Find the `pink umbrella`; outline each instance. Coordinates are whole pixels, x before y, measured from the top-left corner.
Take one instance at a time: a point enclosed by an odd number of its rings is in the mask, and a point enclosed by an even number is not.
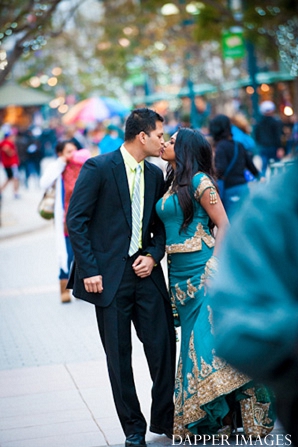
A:
[[[75,105],[63,116],[62,121],[65,124],[72,124],[78,122],[82,122],[87,123],[91,122],[102,121],[110,117],[110,112],[107,106],[104,101],[99,98],[94,97],[81,101]]]

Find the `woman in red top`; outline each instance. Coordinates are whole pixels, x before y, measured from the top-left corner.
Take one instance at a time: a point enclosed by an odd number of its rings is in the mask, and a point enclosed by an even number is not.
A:
[[[54,223],[57,255],[58,255],[60,287],[61,295],[61,302],[66,303],[71,301],[71,296],[68,289],[66,291],[70,267],[73,259],[73,255],[65,220],[71,195],[76,181],[83,163],[90,157],[90,152],[86,149],[77,150],[76,146],[69,140],[59,141],[56,147],[57,159],[47,166],[41,178],[40,183],[41,187],[45,190],[55,183],[55,198]]]
[[[19,197],[18,193],[19,187],[19,172],[18,168],[19,164],[19,158],[17,153],[17,149],[14,140],[14,136],[10,133],[6,133],[4,139],[0,143],[0,159],[3,165],[6,172],[7,178],[6,180],[0,188],[0,194],[9,183],[11,180],[13,183],[13,187],[15,199]]]

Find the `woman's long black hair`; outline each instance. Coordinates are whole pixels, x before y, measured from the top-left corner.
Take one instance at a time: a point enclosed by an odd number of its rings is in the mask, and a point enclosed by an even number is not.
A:
[[[185,230],[192,221],[194,216],[194,206],[192,197],[194,193],[192,185],[192,180],[194,175],[199,172],[203,172],[213,179],[215,176],[213,165],[213,158],[211,146],[205,137],[199,131],[188,128],[181,128],[179,129],[174,147],[176,162],[176,167],[175,172],[169,164],[167,171],[166,184],[168,187],[172,183],[172,190],[177,193],[180,206],[183,212],[184,218],[180,231]],[[211,229],[215,226],[210,220],[209,227]]]

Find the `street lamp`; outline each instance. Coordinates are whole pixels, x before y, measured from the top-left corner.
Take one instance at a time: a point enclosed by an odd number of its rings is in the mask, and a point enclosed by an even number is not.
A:
[[[162,6],[161,11],[162,15],[167,16],[179,14],[179,12],[180,12],[178,8],[175,4],[171,3],[167,3]]]

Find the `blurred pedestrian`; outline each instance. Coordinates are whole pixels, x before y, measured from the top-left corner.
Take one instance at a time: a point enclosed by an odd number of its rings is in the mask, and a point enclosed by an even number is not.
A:
[[[243,113],[238,112],[230,117],[231,123],[231,127],[232,137],[234,141],[242,143],[248,154],[254,163],[254,155],[256,155],[256,144],[251,134],[252,130],[248,120]],[[254,181],[256,180],[252,173],[247,169],[244,170],[244,175],[247,182]]]
[[[11,129],[4,134],[4,139],[0,143],[0,159],[6,173],[7,178],[4,182],[0,187],[0,195],[7,186],[12,181],[13,185],[14,198],[19,198],[19,159],[15,142],[15,137]]]
[[[254,140],[251,134],[252,130],[249,122],[243,113],[238,112],[230,117],[232,137],[234,141],[241,142],[244,148],[252,154],[256,153],[256,145]]]
[[[72,142],[76,147],[78,149],[86,148],[88,147],[88,143],[87,139],[82,131],[79,130],[76,125],[71,125],[66,128],[65,133],[65,138]]]
[[[259,381],[266,383],[273,388],[277,398],[277,413],[287,433],[291,434],[293,444],[298,445],[298,426],[297,422],[298,406],[298,284],[297,277],[298,255],[298,212],[298,160],[288,170],[276,176],[248,202],[238,218],[234,222],[222,248],[219,258],[219,269],[211,290],[211,301],[213,309],[215,334],[218,354],[226,359],[237,368]],[[264,405],[258,411],[268,412]],[[289,233],[289,221],[291,230]]]
[[[275,104],[271,101],[267,100],[260,104],[260,111],[262,116],[255,127],[255,138],[262,161],[262,176],[266,175],[268,164],[270,159],[276,160],[284,155],[284,150],[281,143],[282,131],[283,124],[281,120],[274,117],[275,109],[276,109]]]
[[[57,156],[56,160],[48,165],[40,180],[41,187],[45,190],[55,184],[55,208],[54,212],[56,244],[58,254],[60,289],[61,303],[71,302],[70,292],[66,289],[69,273],[70,266],[73,259],[73,253],[69,239],[66,221],[66,215],[71,195],[80,170],[84,162],[89,158],[90,154],[88,150],[77,151],[76,146],[68,140],[57,143],[56,152]]]
[[[31,137],[29,132],[27,128],[21,127],[20,127],[16,135],[15,141],[19,158],[20,165],[19,163],[20,180],[21,184],[25,186],[27,189],[28,185],[28,178],[29,178],[27,166],[27,157],[28,159],[27,149],[30,143]]]
[[[296,114],[295,114],[291,117],[292,125],[291,134],[288,143],[288,148],[287,153],[288,157],[294,157],[298,155],[298,118]]]
[[[164,229],[155,212],[155,204],[163,193],[164,183],[162,170],[144,160],[148,155],[158,157],[163,146],[163,118],[153,110],[144,108],[133,110],[126,121],[125,142],[118,150],[94,157],[86,162],[80,174],[70,202],[67,223],[76,261],[69,282],[75,296],[95,304],[96,314],[100,335],[107,357],[107,362],[114,399],[119,419],[126,437],[125,447],[145,446],[146,421],[141,411],[135,387],[131,359],[132,346],[131,335],[131,322],[135,327],[138,337],[143,344],[153,383],[151,412],[150,431],[171,436],[173,431],[173,401],[175,366],[175,335],[170,301],[160,263],[164,255],[165,243]]]
[[[232,136],[231,123],[229,117],[225,115],[219,114],[214,117],[210,122],[209,127],[210,133],[213,139],[215,148],[215,167],[218,178],[224,186],[222,194],[221,192],[223,204],[230,220],[234,215],[238,213],[243,203],[248,197],[250,192],[245,175],[245,170],[247,170],[254,176],[259,179],[261,175],[253,162],[250,154],[245,149],[242,143],[233,140]]]
[[[28,138],[29,136],[28,144],[26,152],[27,153],[26,162],[26,183],[28,187],[29,178],[32,177],[36,179],[38,184],[39,184],[41,173],[41,162],[43,155],[41,149],[40,138],[42,130],[37,126],[32,128],[28,129]]]
[[[17,133],[15,142],[17,147],[20,160],[21,181],[23,181],[26,188],[28,188],[29,184],[29,178],[33,176],[36,178],[38,183],[39,183],[41,172],[41,161],[43,157],[40,144],[39,135],[33,135],[32,128],[19,128]]]
[[[98,145],[99,147],[100,154],[104,154],[113,151],[117,149],[122,145],[124,141],[122,135],[123,132],[116,126],[112,124],[111,124],[107,126],[105,135],[99,143]]]
[[[54,155],[55,153],[55,149],[57,142],[57,134],[54,125],[54,123],[50,121],[49,125],[44,127],[41,134],[39,139],[40,141],[40,146],[42,157],[50,157]]]

